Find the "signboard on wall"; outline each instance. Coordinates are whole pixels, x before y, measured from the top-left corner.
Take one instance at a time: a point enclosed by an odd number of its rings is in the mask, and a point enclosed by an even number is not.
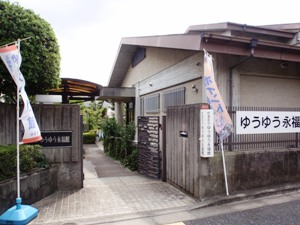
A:
[[[43,131],[41,132],[42,140],[37,143],[44,147],[72,147],[72,131],[55,131],[47,132]]]
[[[203,157],[213,157],[214,155],[214,138],[213,120],[214,116],[213,109],[201,109],[200,112],[200,156]]]
[[[300,112],[268,111],[236,111],[236,134],[252,134],[273,133],[293,133],[300,132]]]

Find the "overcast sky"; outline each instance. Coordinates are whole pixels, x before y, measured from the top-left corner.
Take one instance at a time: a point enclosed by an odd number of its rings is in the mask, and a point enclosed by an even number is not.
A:
[[[108,82],[116,56],[120,41],[122,37],[128,37],[173,34],[184,33],[187,28],[191,25],[225,22],[231,22],[250,25],[260,25],[286,23],[296,23],[300,22],[299,13],[300,1],[291,1],[287,4],[281,1],[273,1],[253,0],[249,1],[235,0],[130,0],[9,0],[12,2],[17,2],[26,9],[31,9],[41,17],[50,23],[58,39],[62,59],[61,62],[61,77],[76,78],[91,81],[106,86]]]

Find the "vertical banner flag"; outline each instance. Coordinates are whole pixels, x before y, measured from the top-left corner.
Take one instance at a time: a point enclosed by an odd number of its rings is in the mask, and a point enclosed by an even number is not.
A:
[[[204,50],[204,75],[203,80],[205,88],[208,101],[208,103],[214,111],[214,125],[215,129],[218,134],[221,141],[223,140],[230,135],[233,131],[233,124],[231,119],[224,104],[223,100],[221,96],[218,88],[215,81],[214,72],[213,67],[212,56],[208,54],[208,52]]]
[[[39,127],[36,121],[29,99],[25,90],[25,80],[20,70],[21,60],[21,55],[19,50],[16,44],[0,48],[0,55],[2,60],[6,66],[12,77],[17,86],[19,87],[18,94],[20,94],[24,103],[24,108],[21,116],[21,120],[24,128],[24,135],[22,139],[22,143],[29,143],[36,142],[42,139]]]

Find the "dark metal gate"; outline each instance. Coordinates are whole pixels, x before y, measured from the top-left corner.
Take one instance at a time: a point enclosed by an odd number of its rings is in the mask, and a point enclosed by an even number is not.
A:
[[[159,139],[159,117],[147,116],[139,116],[138,119],[138,148],[139,154],[138,161],[139,159],[138,166],[138,172],[144,175],[149,176],[155,178],[160,178],[160,162]]]

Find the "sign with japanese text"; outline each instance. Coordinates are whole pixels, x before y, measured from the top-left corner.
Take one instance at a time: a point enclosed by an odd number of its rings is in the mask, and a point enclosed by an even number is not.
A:
[[[213,137],[214,131],[213,127],[214,115],[213,109],[201,109],[200,112],[200,156],[203,157],[213,157],[214,155],[214,142]]]
[[[236,111],[236,134],[251,134],[274,133],[291,133],[300,132],[300,112],[285,112],[281,111],[277,112],[271,111]]]
[[[72,132],[70,131],[57,131],[45,132],[41,131],[42,139],[38,144],[39,144],[44,147],[60,147],[58,146],[67,147],[72,147]]]

